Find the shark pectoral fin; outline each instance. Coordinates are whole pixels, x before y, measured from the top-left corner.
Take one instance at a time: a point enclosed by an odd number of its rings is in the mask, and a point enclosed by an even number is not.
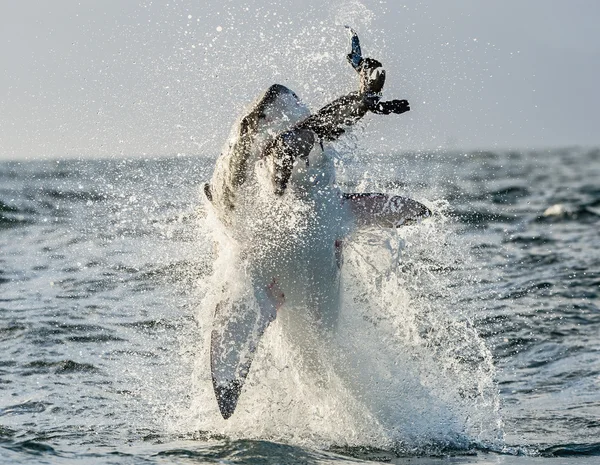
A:
[[[349,193],[343,195],[343,202],[349,204],[355,218],[358,226],[377,226],[389,228],[393,228],[413,223],[421,219],[431,216],[432,212],[424,205],[419,202],[405,197],[388,195],[379,193]]]
[[[258,304],[248,294],[236,300],[223,300],[216,307],[211,340],[210,360],[211,364],[211,375],[215,394],[221,414],[227,420],[234,412],[245,381],[261,337],[270,323],[276,317],[276,306],[268,299],[257,298]]]

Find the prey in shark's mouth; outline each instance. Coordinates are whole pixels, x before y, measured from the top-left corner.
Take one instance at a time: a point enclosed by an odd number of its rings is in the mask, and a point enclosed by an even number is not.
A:
[[[407,100],[381,100],[386,75],[380,62],[371,58],[363,58],[357,34],[351,30],[351,53],[346,57],[359,76],[359,89],[335,100],[312,114],[292,91],[281,85],[273,84],[234,127],[228,145],[218,160],[210,183],[205,185],[204,192],[215,214],[239,249],[239,267],[248,278],[251,290],[244,292],[234,291],[235,283],[223,283],[222,299],[215,306],[210,353],[212,383],[221,414],[226,420],[234,413],[261,337],[274,319],[294,320],[294,313],[304,313],[318,331],[326,332],[335,326],[339,307],[339,276],[344,238],[352,228],[374,225],[391,228],[414,222],[431,215],[430,209],[415,200],[379,193],[343,193],[335,184],[334,149],[330,144],[368,113],[383,115],[400,114],[410,110]]]

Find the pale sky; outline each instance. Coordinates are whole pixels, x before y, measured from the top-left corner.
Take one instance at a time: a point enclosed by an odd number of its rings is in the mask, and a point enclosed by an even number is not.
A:
[[[385,98],[405,98],[411,102],[411,113],[387,117],[369,115],[356,133],[363,147],[402,150],[445,148],[484,149],[600,145],[600,26],[600,1],[511,0],[499,1],[470,0],[394,1],[365,0],[303,1],[233,0],[163,1],[85,0],[27,1],[0,0],[0,159],[27,159],[69,157],[109,157],[218,154],[232,125],[246,106],[272,82],[289,86],[314,109],[357,87],[356,76],[344,59],[350,44],[342,24],[350,23],[360,34],[364,55],[381,59],[387,71]]]

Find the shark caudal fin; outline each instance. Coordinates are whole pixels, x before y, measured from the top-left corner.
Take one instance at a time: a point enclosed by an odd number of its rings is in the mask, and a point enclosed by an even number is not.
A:
[[[254,292],[256,300],[250,295],[246,294],[236,300],[226,299],[222,301],[216,306],[211,340],[210,358],[212,382],[219,409],[224,419],[228,419],[235,411],[241,391],[249,371],[261,337],[270,323],[275,319],[278,307],[283,303],[283,294],[277,293],[276,282],[266,286],[255,286]]]
[[[349,205],[355,217],[358,226],[377,226],[389,228],[394,228],[413,223],[424,218],[430,217],[432,213],[426,206],[414,200],[405,197],[395,196],[379,193],[348,193],[343,195],[343,201]]]

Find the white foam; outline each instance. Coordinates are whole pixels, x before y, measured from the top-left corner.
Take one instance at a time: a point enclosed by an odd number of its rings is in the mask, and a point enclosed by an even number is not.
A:
[[[442,270],[461,266],[456,257],[461,256],[460,243],[449,232],[442,214],[423,224],[395,230],[369,230],[354,235],[344,248],[340,319],[330,338],[323,339],[300,319],[278,318],[267,330],[262,340],[234,416],[225,422],[219,414],[210,379],[208,348],[212,313],[222,291],[218,284],[228,281],[242,287],[249,285],[239,265],[239,249],[223,235],[218,222],[209,212],[203,226],[222,239],[211,279],[199,283],[199,292],[203,300],[198,313],[201,336],[193,350],[195,364],[191,408],[185,415],[185,429],[206,431],[234,438],[267,439],[314,447],[365,445],[414,451],[430,451],[443,446],[466,447],[471,440],[489,443],[499,440],[502,434],[492,359],[490,353],[469,323],[469,309],[456,308],[459,297],[452,295],[452,273]]]

